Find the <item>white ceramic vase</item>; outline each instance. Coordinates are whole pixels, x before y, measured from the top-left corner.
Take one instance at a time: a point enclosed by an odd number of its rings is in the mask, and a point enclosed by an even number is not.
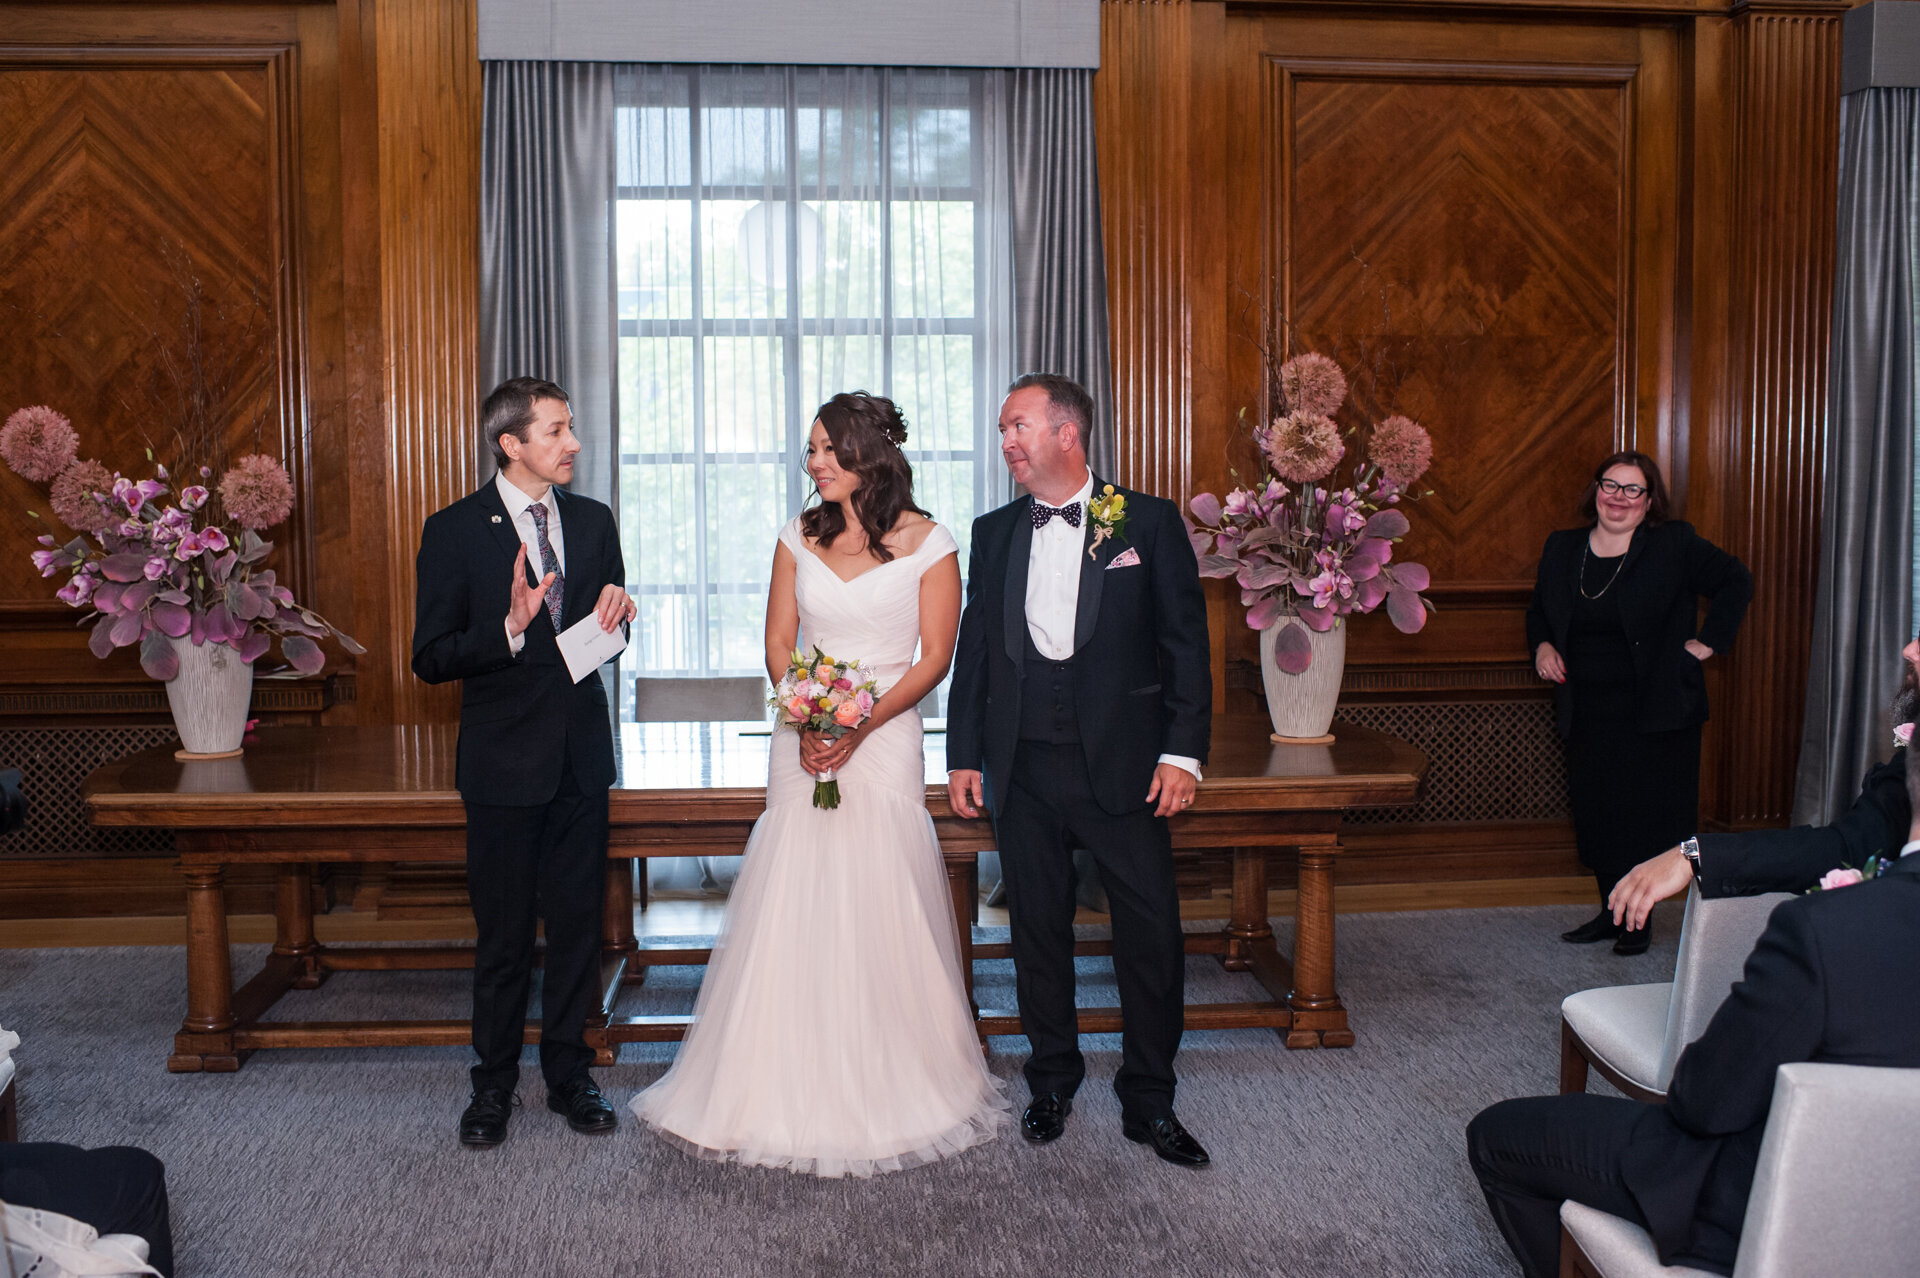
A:
[[[1267,703],[1275,737],[1298,741],[1319,741],[1327,738],[1338,700],[1344,668],[1347,628],[1345,617],[1324,633],[1307,628],[1312,657],[1310,665],[1298,676],[1281,671],[1275,660],[1275,643],[1280,630],[1295,619],[1292,614],[1285,614],[1260,633],[1260,660]]]
[[[231,647],[223,643],[194,644],[189,636],[170,639],[179,662],[178,676],[166,683],[169,704],[183,744],[183,755],[225,755],[239,753],[252,694],[253,668]]]

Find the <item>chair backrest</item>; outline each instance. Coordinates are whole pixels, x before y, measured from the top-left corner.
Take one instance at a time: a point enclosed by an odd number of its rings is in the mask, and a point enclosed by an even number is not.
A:
[[[1849,1278],[1907,1278],[1920,1266],[1920,1216],[1910,1201],[1920,1173],[1920,1070],[1796,1062],[1779,1068],[1733,1278],[1795,1278],[1817,1274],[1845,1274]]]
[[[1775,907],[1791,895],[1785,893],[1703,900],[1696,883],[1689,888],[1681,929],[1672,995],[1656,1081],[1659,1090],[1667,1089],[1681,1051],[1702,1034],[1735,983]]]
[[[769,714],[767,703],[769,685],[763,676],[712,678],[661,678],[637,677],[635,683],[635,720],[641,722],[714,721],[765,721]]]

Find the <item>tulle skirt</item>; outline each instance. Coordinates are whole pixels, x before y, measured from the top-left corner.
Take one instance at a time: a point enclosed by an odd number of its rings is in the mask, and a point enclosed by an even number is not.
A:
[[[726,918],[697,1000],[694,1021],[668,1073],[631,1102],[636,1117],[694,1155],[835,1177],[871,1175],[934,1161],[993,1138],[1010,1122],[1010,1105],[984,1062],[964,990],[951,897],[924,794],[919,718],[909,713],[882,725],[839,773],[842,807],[829,811],[812,807],[813,778],[798,765],[797,734],[783,729],[774,736],[768,806],[749,838]]]

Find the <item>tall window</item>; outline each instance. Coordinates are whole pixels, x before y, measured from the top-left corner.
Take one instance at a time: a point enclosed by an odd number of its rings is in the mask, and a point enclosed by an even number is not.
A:
[[[623,67],[616,86],[618,137],[617,276],[620,528],[640,615],[621,678],[623,718],[630,713],[634,673],[710,676],[760,673],[765,593],[776,533],[813,493],[802,465],[814,408],[837,391],[863,389],[894,398],[908,418],[917,500],[966,544],[971,518],[996,502],[1003,481],[991,424],[1006,377],[1006,265],[996,73],[913,69]]]

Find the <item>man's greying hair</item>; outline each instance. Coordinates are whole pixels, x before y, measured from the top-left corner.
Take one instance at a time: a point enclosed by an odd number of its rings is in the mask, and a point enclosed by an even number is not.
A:
[[[1020,376],[1008,387],[1007,395],[1030,388],[1040,388],[1046,392],[1049,402],[1049,423],[1057,427],[1069,420],[1077,424],[1080,443],[1084,449],[1089,445],[1094,407],[1092,397],[1079,383],[1063,375],[1047,373],[1028,373]]]
[[[510,460],[500,442],[502,436],[511,434],[525,445],[534,416],[533,405],[536,399],[547,398],[570,404],[569,396],[561,387],[547,380],[530,377],[515,377],[501,383],[486,397],[481,411],[484,436],[498,467],[503,471]]]

